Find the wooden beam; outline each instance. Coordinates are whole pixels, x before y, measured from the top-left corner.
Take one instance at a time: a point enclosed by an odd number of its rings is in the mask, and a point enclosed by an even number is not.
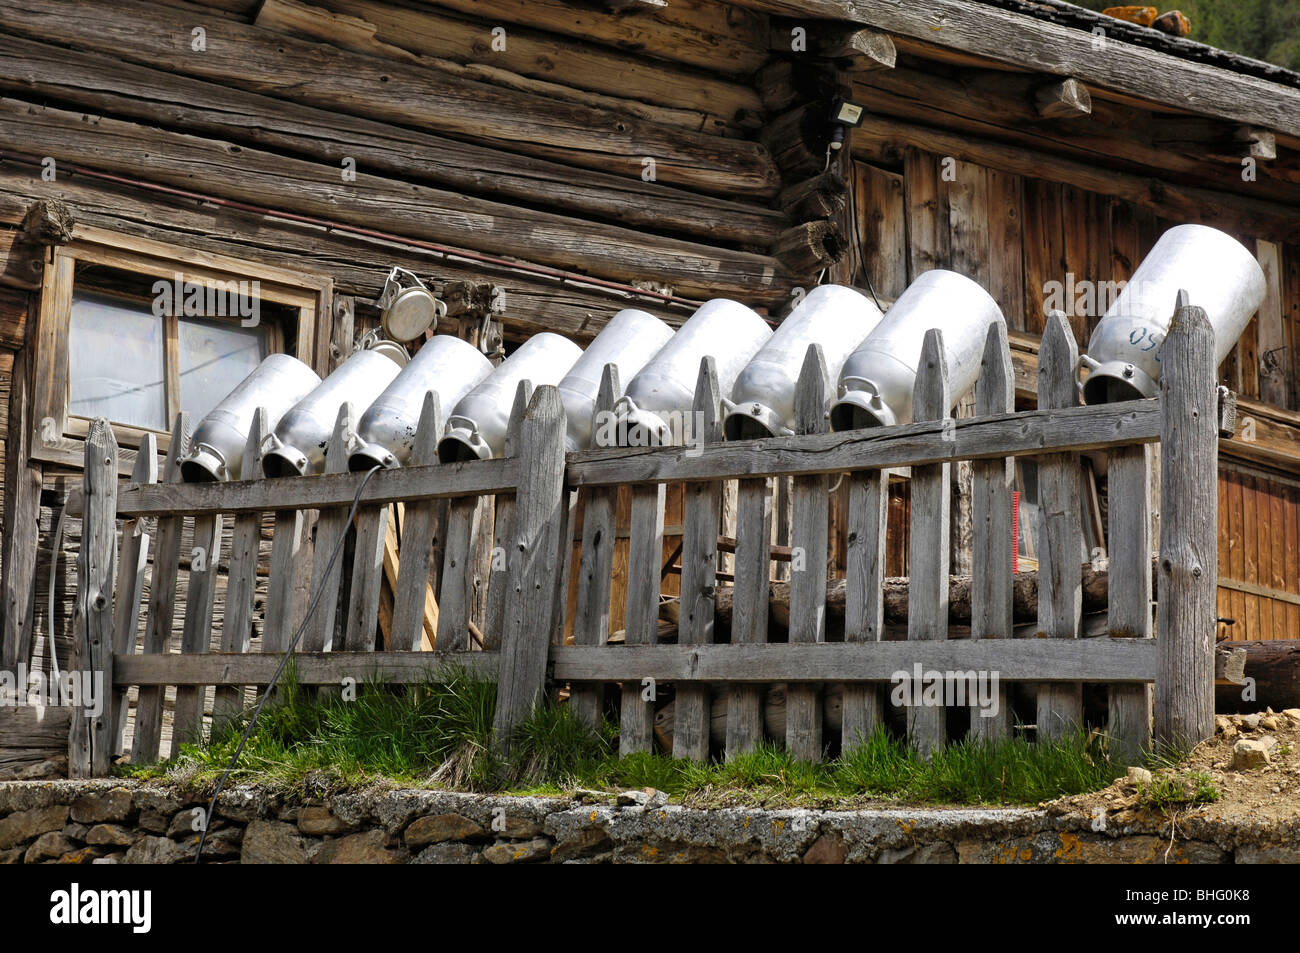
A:
[[[740,442],[695,448],[626,448],[592,450],[569,454],[568,479],[574,486],[728,479],[742,474],[747,478],[804,475],[864,469],[925,465],[961,459],[977,459],[1099,449],[1114,446],[1157,441],[1163,416],[1158,401],[1135,401],[1098,406],[1026,412],[1010,415],[941,422],[920,422],[896,427]],[[129,489],[118,502],[121,510],[129,497],[132,512],[140,508]],[[162,488],[149,488],[155,494],[164,492]]]
[[[36,93],[51,100],[150,125],[330,163],[337,168],[344,158],[354,158],[360,170],[413,182],[425,182],[455,191],[574,212],[637,227],[747,243],[789,224],[780,213],[753,205],[689,192],[633,176],[590,170],[577,176],[569,165],[475,142],[466,142],[333,109],[325,109],[165,72],[89,51],[72,50],[11,36],[0,36],[0,88],[21,96]]]
[[[492,23],[515,24],[573,37],[622,50],[736,76],[749,76],[767,59],[763,41],[766,35],[766,19],[737,5],[695,0],[678,0],[663,4],[638,4],[636,9],[607,15],[592,9],[591,4],[575,4],[561,0],[423,0],[423,4],[446,8],[481,20],[490,18]]]
[[[619,308],[635,305],[679,327],[695,308],[651,297],[603,290],[571,279],[560,282],[515,269],[382,240],[361,240],[345,234],[229,209],[195,208],[189,203],[160,203],[158,195],[131,187],[98,183],[83,176],[49,183],[5,165],[0,167],[0,220],[19,220],[31,202],[40,197],[56,197],[76,207],[80,222],[164,243],[336,277],[343,292],[370,298],[377,297],[393,264],[424,274],[434,271],[440,276],[430,286],[439,291],[447,281],[496,279],[506,290],[508,329],[520,335],[552,330],[580,341],[590,340]]]
[[[419,9],[367,0],[312,0],[310,4],[279,0],[263,4],[257,15],[257,25],[314,29],[313,21],[343,20],[353,31],[326,22],[322,38],[339,46],[346,45],[351,32],[359,45],[369,41],[369,49],[388,47],[392,54],[413,53],[428,61],[473,67],[486,80],[513,84],[521,80],[542,81],[537,88],[554,89],[561,98],[595,94],[593,101],[622,97],[622,108],[633,110],[646,106],[645,119],[679,111],[684,121],[694,120],[696,129],[715,132],[756,125],[761,119],[762,106],[754,89],[743,83],[721,78],[714,73],[611,49],[574,37],[565,37],[524,27],[508,27],[505,43],[496,43],[485,22],[491,12],[475,11],[474,19],[450,15],[427,4]],[[347,16],[320,16],[322,9]],[[349,47],[365,53],[365,46]]]
[[[22,142],[29,153],[247,203],[370,228],[381,220],[389,230],[422,239],[523,258],[627,281],[656,276],[688,295],[739,294],[773,286],[782,279],[782,269],[771,258],[651,236],[639,231],[563,217],[357,172],[351,181],[343,181],[327,166],[111,119],[91,117],[0,98],[0,137]]]
[[[1034,93],[1035,106],[1039,114],[1046,118],[1074,118],[1091,114],[1092,108],[1091,97],[1086,87],[1074,78],[1067,78],[1060,81],[1052,82],[1037,88]]]
[[[554,679],[576,681],[614,681],[647,677],[665,681],[721,681],[750,684],[796,680],[848,682],[888,681],[899,671],[911,675],[917,664],[925,671],[997,671],[1002,679],[1047,682],[1089,681],[1131,683],[1152,682],[1156,672],[1156,640],[1100,638],[1081,640],[940,640],[909,642],[790,644],[774,643],[600,647],[559,646],[552,649]]]
[[[321,509],[333,506],[350,506],[365,473],[338,473],[299,478],[199,484],[170,483],[123,486],[118,497],[118,515],[234,513],[279,510]],[[513,458],[410,468],[377,471],[368,481],[359,501],[360,505],[515,492],[521,471],[521,463]],[[80,515],[83,504],[80,492],[72,492],[67,504],[69,514]]]
[[[115,680],[118,684],[150,686],[197,684],[222,686],[267,685],[283,657],[278,654],[233,654],[211,653],[204,655],[114,655]],[[418,652],[294,652],[295,673],[299,683],[305,685],[339,685],[344,678],[353,678],[360,682],[375,674],[397,685],[436,682],[447,661],[434,653]],[[454,665],[482,676],[495,676],[499,661],[498,653],[458,653]]]
[[[741,6],[783,16],[845,20],[1014,67],[1066,76],[1143,100],[1171,105],[1180,109],[1300,135],[1300,90],[1207,64],[1192,61],[1108,37],[1098,44],[1093,33],[984,4],[973,5],[963,0],[910,0],[906,4],[888,0],[735,0]]]
[[[646,157],[654,159],[657,179],[717,194],[773,196],[779,187],[778,175],[762,145],[666,127],[608,109],[593,108],[459,78],[437,70],[344,51],[233,22],[214,23],[208,28],[202,53],[191,51],[191,18],[175,8],[128,0],[105,7],[76,0],[54,0],[35,11],[20,0],[0,0],[0,27],[17,34],[94,51],[110,48],[123,59],[149,66],[164,62],[172,71],[342,112],[359,111],[372,117],[505,146],[528,154],[559,158],[579,166],[640,177]]]

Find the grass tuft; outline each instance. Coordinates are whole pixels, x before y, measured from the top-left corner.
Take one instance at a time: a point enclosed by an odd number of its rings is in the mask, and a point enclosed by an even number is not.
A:
[[[1102,744],[1082,733],[1056,741],[958,742],[922,760],[910,747],[880,729],[832,762],[811,763],[795,760],[781,747],[769,743],[729,761],[701,763],[649,754],[617,755],[617,726],[607,722],[595,730],[580,722],[567,706],[543,706],[521,726],[503,754],[491,745],[496,696],[495,682],[455,667],[433,671],[425,684],[403,687],[371,682],[357,687],[355,699],[343,701],[338,690],[304,690],[290,674],[264,709],[231,777],[235,782],[255,781],[313,796],[382,782],[473,790],[558,793],[576,789],[654,788],[694,804],[747,803],[829,804],[872,800],[976,805],[1028,804],[1105,788],[1125,771],[1108,760]],[[182,745],[179,756],[165,765],[120,769],[136,777],[163,777],[197,789],[213,786],[235,751],[251,713],[246,712],[226,724],[217,725],[205,745]],[[1218,796],[1207,779],[1185,796],[1204,799]],[[1163,787],[1150,796],[1163,803],[1177,795]],[[1152,761],[1175,762],[1178,752],[1153,754]]]

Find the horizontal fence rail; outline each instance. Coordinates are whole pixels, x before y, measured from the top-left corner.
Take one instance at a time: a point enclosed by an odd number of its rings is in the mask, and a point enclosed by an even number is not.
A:
[[[914,466],[1061,452],[1079,452],[1160,441],[1162,417],[1158,401],[1151,399],[1054,411],[1032,411],[978,419],[922,422],[893,427],[708,445],[698,448],[651,448],[601,449],[568,454],[568,482],[574,487],[716,480],[744,477],[780,477]]]
[[[114,704],[101,722],[75,727],[69,743],[74,773],[103,773],[125,746],[129,687],[136,687],[132,761],[157,759],[169,685],[173,687],[172,734],[198,738],[208,724],[241,711],[248,687],[266,687],[297,632],[294,677],[312,691],[375,677],[405,685],[440,677],[449,665],[497,679],[496,737],[503,746],[553,687],[588,724],[617,714],[621,753],[661,749],[680,757],[736,756],[764,741],[772,686],[784,686],[782,742],[799,758],[815,760],[888,724],[902,725],[923,757],[950,741],[946,707],[909,700],[900,713],[887,707],[898,681],[997,677],[998,713],[969,718],[971,738],[1009,738],[1011,688],[1029,696],[1036,737],[1050,739],[1084,725],[1084,682],[1105,684],[1106,733],[1114,756],[1132,760],[1159,739],[1199,740],[1211,729],[1215,564],[1214,486],[1190,473],[1215,472],[1213,333],[1201,310],[1181,305],[1167,336],[1160,398],[1080,407],[1077,347],[1063,314],[1048,319],[1039,360],[1039,410],[1015,413],[1006,329],[990,327],[970,419],[953,419],[942,336],[929,331],[917,375],[913,424],[826,433],[827,369],[819,346],[810,347],[795,395],[795,436],[723,442],[720,391],[713,359],[701,363],[689,446],[607,447],[564,454],[565,415],[556,388],[519,386],[504,459],[438,466],[435,459],[437,399],[427,397],[410,466],[367,474],[343,472],[355,414],[341,407],[322,475],[224,484],[179,483],[189,428],[182,415],[160,470],[147,440],[131,481],[115,482],[117,448],[107,426],[91,428],[84,489],[68,505],[84,522],[77,662],[103,672]],[[1083,637],[1081,453],[1107,450],[1109,519],[1107,636]],[[1014,638],[1013,461],[1024,456],[1038,463],[1036,638]],[[907,627],[903,640],[886,640],[884,581],[891,479],[907,468],[909,484]],[[970,626],[959,639],[949,625],[950,492],[962,461],[970,461]],[[829,633],[827,597],[835,527],[842,527],[843,609]],[[1151,540],[1153,457],[1149,444],[1161,444],[1161,549],[1153,591]],[[596,407],[611,410],[622,390],[614,366],[605,369]],[[680,508],[678,546],[664,538],[670,487]],[[259,414],[246,453],[257,460],[266,424]],[[779,619],[772,601],[773,579],[782,579],[788,601]],[[681,591],[664,618],[665,581],[675,574]],[[1195,510],[1171,516],[1185,502],[1167,489],[1188,486]],[[731,586],[726,616],[717,611],[722,586]],[[121,521],[120,544],[105,529]],[[350,543],[327,562],[345,532]]]

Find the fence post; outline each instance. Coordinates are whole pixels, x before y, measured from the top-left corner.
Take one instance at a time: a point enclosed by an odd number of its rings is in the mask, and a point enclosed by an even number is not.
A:
[[[1161,465],[1161,533],[1158,584],[1157,668],[1154,721],[1157,741],[1180,746],[1195,744],[1212,736],[1214,724],[1214,649],[1218,558],[1217,549],[1217,400],[1214,332],[1203,309],[1189,305],[1186,294],[1180,291],[1177,308],[1161,350],[1161,403],[1163,414]]]
[[[116,515],[118,460],[118,445],[107,419],[97,417],[91,425],[86,444],[83,481],[85,504],[81,545],[77,561],[77,599],[75,615],[73,664],[69,673],[75,702],[69,737],[69,776],[75,778],[107,775],[114,752],[113,681],[113,583],[116,571]]]
[[[541,700],[544,687],[554,598],[558,598],[554,556],[563,516],[566,418],[557,388],[548,385],[537,388],[520,431],[520,476],[513,533],[508,560],[509,581],[500,655],[494,734],[498,747],[509,745],[511,735]]]

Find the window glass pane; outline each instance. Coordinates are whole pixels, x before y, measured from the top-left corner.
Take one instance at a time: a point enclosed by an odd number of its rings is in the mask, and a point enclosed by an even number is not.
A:
[[[72,303],[69,339],[69,414],[90,417],[104,416],[114,423],[161,430],[166,428],[164,331],[162,319],[154,315],[147,304],[100,294],[75,292]]]
[[[182,407],[196,423],[249,374],[267,354],[267,335],[262,327],[244,327],[235,321],[214,321],[182,317],[179,327],[180,394]]]

